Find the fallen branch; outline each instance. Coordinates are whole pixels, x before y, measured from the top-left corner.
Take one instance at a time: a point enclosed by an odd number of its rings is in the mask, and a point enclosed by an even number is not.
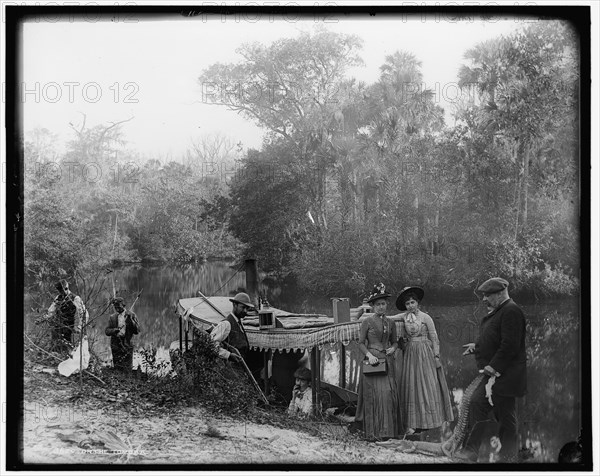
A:
[[[29,341],[32,346],[33,346],[38,350],[46,354],[60,362],[61,362],[65,359],[63,359],[49,352],[35,344],[29,337],[26,333],[25,336]],[[103,384],[106,385],[106,383],[101,379],[92,373],[86,370],[84,370],[85,373],[94,378]]]

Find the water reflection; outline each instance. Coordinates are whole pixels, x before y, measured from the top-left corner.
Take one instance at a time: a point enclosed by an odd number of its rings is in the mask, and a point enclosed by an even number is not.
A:
[[[521,446],[529,447],[542,460],[555,462],[560,449],[566,443],[577,438],[581,426],[580,405],[580,344],[578,303],[574,300],[534,306],[522,306],[527,316],[528,384],[528,395],[519,401]],[[122,293],[133,295],[143,288],[142,294],[134,309],[138,316],[143,331],[133,339],[135,347],[165,347],[178,338],[178,321],[173,311],[177,299],[196,296],[198,290],[207,295],[230,295],[245,285],[245,274],[225,262],[211,262],[200,265],[149,267],[139,266],[127,267],[115,271],[115,286]],[[445,367],[449,387],[457,399],[477,373],[474,358],[462,356],[462,345],[476,340],[479,318],[487,312],[477,301],[459,305],[424,305],[423,309],[433,317],[440,338],[441,354]],[[313,298],[271,285],[267,288],[268,298],[272,305],[286,310],[311,313],[316,312],[331,314],[331,302],[328,296]],[[109,338],[104,336],[104,327],[109,318],[107,314],[94,328],[96,354],[105,359],[110,357]]]
[[[174,310],[178,299],[197,296],[198,290],[207,295],[229,295],[229,291],[245,286],[245,273],[236,273],[237,268],[226,262],[211,262],[201,265],[159,266],[128,266],[114,271],[115,287],[120,295],[129,296],[129,305],[141,289],[142,294],[136,303],[134,309],[141,327],[141,333],[133,338],[133,342],[136,347],[168,347],[171,342],[179,338],[178,320]],[[100,358],[108,360],[110,356],[110,339],[104,335],[104,328],[108,321],[108,313],[99,319],[91,333],[91,337],[95,342],[95,352]],[[111,292],[108,288],[101,299],[108,300]]]

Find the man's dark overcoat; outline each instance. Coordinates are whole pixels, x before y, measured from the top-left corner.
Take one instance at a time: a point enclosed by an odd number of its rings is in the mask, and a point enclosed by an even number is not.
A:
[[[525,347],[526,325],[524,314],[516,303],[510,298],[481,320],[479,334],[475,348],[475,356],[478,369],[482,369],[488,365],[501,374],[493,385],[493,393],[500,396],[515,397],[520,397],[526,394],[526,352]]]

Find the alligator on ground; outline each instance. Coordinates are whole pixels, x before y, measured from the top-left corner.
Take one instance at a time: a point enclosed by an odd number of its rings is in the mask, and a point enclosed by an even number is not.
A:
[[[379,445],[396,448],[404,452],[410,453],[415,452],[431,456],[445,456],[451,458],[463,445],[467,431],[470,401],[474,392],[485,377],[485,374],[479,374],[470,384],[465,391],[460,403],[458,419],[452,435],[447,441],[438,443],[431,442],[400,440],[390,440],[376,443]]]

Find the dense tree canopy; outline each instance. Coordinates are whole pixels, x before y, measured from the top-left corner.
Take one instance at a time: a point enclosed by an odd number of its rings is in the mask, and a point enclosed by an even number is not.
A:
[[[34,130],[25,141],[25,256],[28,276],[37,280],[54,279],[59,276],[84,276],[115,262],[140,260],[185,262],[204,259],[208,256],[235,256],[236,244],[227,231],[225,221],[211,226],[202,216],[205,208],[215,195],[228,189],[220,171],[228,169],[232,175],[236,149],[224,137],[206,137],[193,143],[186,156],[186,164],[151,159],[144,161],[132,152],[112,145],[123,144],[120,125],[96,126],[89,130],[84,124],[74,129],[75,136],[62,155],[52,149],[53,135],[47,130]]]
[[[304,112],[319,102],[295,94],[285,108],[262,105],[226,105],[245,114],[250,107],[261,125],[275,133],[261,151],[250,151],[239,174],[250,173],[257,163],[272,164],[280,173],[270,181],[244,178],[230,209],[231,230],[267,268],[295,274],[308,289],[362,292],[370,281],[382,279],[393,284],[419,283],[438,288],[464,289],[492,274],[503,274],[521,288],[546,293],[575,291],[578,262],[577,237],[578,91],[577,40],[566,24],[550,21],[537,23],[510,36],[482,43],[465,53],[465,61],[458,78],[465,93],[455,106],[456,126],[444,125],[444,112],[436,103],[433,93],[422,88],[421,64],[413,55],[400,51],[386,57],[378,82],[370,85],[361,84],[325,70],[311,70],[310,84],[330,84],[328,91],[344,92],[329,113],[334,121]],[[285,84],[303,80],[298,70],[281,65],[300,65],[307,70],[307,51],[326,53],[331,58],[324,63],[340,65],[339,58],[348,58],[349,45],[360,46],[349,36],[322,33],[263,46],[242,47],[243,62],[235,65],[216,65],[203,74],[202,80],[227,81],[250,75],[270,82],[285,77]],[[314,130],[320,128],[324,133],[315,141]]]
[[[187,261],[209,256],[252,254],[265,270],[294,276],[307,291],[362,294],[374,281],[383,281],[393,288],[419,283],[433,289],[464,290],[493,274],[508,277],[517,288],[544,294],[574,293],[578,288],[579,60],[577,38],[567,24],[549,20],[534,23],[506,37],[486,41],[467,51],[457,79],[464,92],[454,103],[454,126],[445,125],[446,114],[431,91],[424,90],[420,59],[400,50],[385,57],[378,80],[370,85],[348,78],[348,69],[360,64],[361,39],[321,29],[266,44],[252,43],[240,47],[238,64],[214,64],[201,74],[202,99],[253,120],[266,131],[262,148],[244,153],[225,138],[195,140],[181,161],[143,160],[122,148],[121,129],[126,121],[93,127],[73,126],[74,138],[63,156],[52,150],[50,131],[35,130],[26,142],[26,257],[29,271],[36,276],[74,272],[89,264],[81,248],[100,250],[105,262],[114,259]],[[104,174],[95,182],[77,175],[73,180],[53,179],[45,164],[59,164],[63,171],[68,163],[99,166]]]

